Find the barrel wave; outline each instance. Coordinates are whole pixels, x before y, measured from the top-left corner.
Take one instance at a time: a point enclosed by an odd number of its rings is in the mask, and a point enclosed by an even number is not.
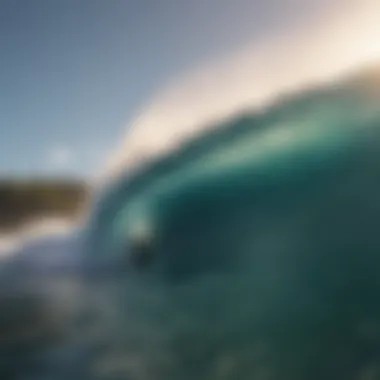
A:
[[[56,315],[65,315],[55,324],[44,323],[60,334],[37,347],[28,333],[21,341],[18,333],[6,338],[15,339],[33,364],[38,351],[38,365],[21,366],[17,355],[3,367],[22,380],[32,378],[60,379],[65,368],[72,378],[92,379],[161,380],[248,380],[252,379],[295,380],[356,380],[380,378],[380,240],[378,230],[380,208],[380,70],[374,69],[335,83],[284,97],[265,110],[232,118],[170,152],[118,177],[101,188],[76,247],[79,270],[70,273],[70,285],[75,283],[80,302],[70,302],[70,313],[56,305],[61,293],[57,286],[34,298],[42,302],[45,320],[57,320]],[[21,283],[21,270],[13,268],[12,283]],[[48,273],[43,275],[56,278],[58,271]]]

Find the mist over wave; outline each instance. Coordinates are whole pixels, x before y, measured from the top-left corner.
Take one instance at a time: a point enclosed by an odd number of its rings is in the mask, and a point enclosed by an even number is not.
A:
[[[290,30],[280,30],[268,37],[254,40],[253,45],[201,65],[190,72],[176,78],[154,96],[129,124],[126,139],[112,156],[101,174],[101,178],[106,178],[122,171],[130,171],[160,154],[171,151],[193,136],[207,129],[217,128],[225,119],[243,112],[264,109],[282,95],[290,92],[306,90],[322,83],[338,81],[356,70],[380,59],[380,48],[377,37],[380,33],[380,4],[376,0],[341,2],[330,14],[314,21],[308,25],[296,25]]]

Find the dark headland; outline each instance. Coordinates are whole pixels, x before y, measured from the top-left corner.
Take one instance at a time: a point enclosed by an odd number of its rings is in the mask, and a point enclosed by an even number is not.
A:
[[[79,216],[84,206],[89,198],[90,191],[86,182],[78,180],[72,180],[36,179],[28,180],[0,179],[0,233],[12,232],[14,230],[39,218],[65,218],[74,219]]]

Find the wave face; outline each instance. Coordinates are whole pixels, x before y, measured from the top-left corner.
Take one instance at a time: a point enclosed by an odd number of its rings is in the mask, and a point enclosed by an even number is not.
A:
[[[379,300],[380,242],[378,231],[380,212],[380,70],[373,70],[342,82],[285,98],[264,112],[245,115],[228,121],[136,171],[120,177],[108,187],[100,197],[88,228],[89,296],[95,326],[88,336],[107,348],[95,359],[94,370],[101,379],[119,375],[131,380],[239,379],[332,379],[336,380],[380,378],[380,304]]]
[[[8,346],[0,345],[0,353],[14,358],[0,365],[0,372],[17,379],[44,378],[53,380],[68,378],[93,380],[108,379],[145,380],[289,380],[355,380],[380,378],[380,304],[379,300],[380,246],[378,224],[380,210],[380,70],[372,70],[341,82],[286,97],[265,111],[227,120],[173,151],[111,181],[100,192],[76,249],[80,249],[75,273],[63,264],[73,256],[58,253],[58,267],[37,267],[36,277],[24,275],[33,263],[40,264],[42,257],[20,256],[10,276],[1,280],[36,306],[26,312],[24,303],[17,303],[9,319],[0,319],[0,326],[6,339],[19,339]],[[26,328],[26,340],[21,340],[18,333],[32,312],[37,332],[40,318],[46,318],[47,338],[40,334],[36,342]],[[24,316],[12,324],[14,335],[6,335],[4,327],[19,314]]]

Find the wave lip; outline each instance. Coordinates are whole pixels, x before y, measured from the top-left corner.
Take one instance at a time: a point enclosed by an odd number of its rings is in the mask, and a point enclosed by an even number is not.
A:
[[[380,60],[380,47],[377,36],[380,35],[380,3],[376,0],[365,0],[343,5],[338,12],[330,14],[308,26],[307,34],[301,29],[282,31],[272,37],[256,41],[250,46],[196,67],[192,71],[176,78],[164,88],[143,108],[129,125],[126,138],[111,157],[100,175],[100,181],[117,176],[121,172],[134,172],[146,163],[177,149],[190,139],[210,129],[217,128],[226,119],[247,112],[262,112],[275,102],[277,98],[290,92],[300,92],[328,82],[336,82],[359,68]]]

